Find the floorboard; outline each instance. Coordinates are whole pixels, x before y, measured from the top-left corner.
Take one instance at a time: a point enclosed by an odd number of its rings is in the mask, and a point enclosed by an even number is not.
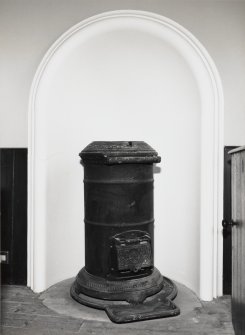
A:
[[[230,300],[229,296],[223,297],[210,302],[201,302],[200,307],[196,308],[192,311],[176,318],[170,318],[118,325],[107,321],[85,320],[57,313],[44,305],[40,295],[33,293],[29,288],[18,286],[3,286],[1,294],[2,298],[2,309],[1,328],[2,334],[9,335],[81,335],[79,334],[88,335],[136,335],[141,334],[148,335],[163,335],[167,334],[174,335],[212,335],[234,335],[231,319]]]

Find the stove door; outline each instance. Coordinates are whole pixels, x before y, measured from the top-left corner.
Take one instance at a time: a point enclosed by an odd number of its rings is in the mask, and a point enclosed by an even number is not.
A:
[[[110,275],[118,277],[136,277],[149,274],[153,268],[152,245],[150,236],[147,232],[138,230],[130,230],[116,235],[112,237],[111,242],[111,271]]]

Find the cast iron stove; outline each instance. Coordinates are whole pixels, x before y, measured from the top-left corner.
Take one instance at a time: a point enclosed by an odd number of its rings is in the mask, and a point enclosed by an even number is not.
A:
[[[176,285],[169,279],[163,276],[154,266],[154,238],[153,227],[154,223],[153,198],[153,164],[161,161],[156,151],[144,142],[137,141],[121,142],[92,142],[80,153],[81,161],[84,167],[85,247],[85,267],[80,270],[71,288],[71,296],[80,303],[88,306],[105,310],[113,322],[120,323],[174,316],[179,314],[180,310],[172,301],[177,295]]]

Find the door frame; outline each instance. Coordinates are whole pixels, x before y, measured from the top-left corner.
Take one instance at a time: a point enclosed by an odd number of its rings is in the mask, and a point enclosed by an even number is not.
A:
[[[223,295],[231,295],[232,271],[231,253],[232,249],[232,229],[230,225],[224,225],[223,232]],[[223,221],[227,224],[232,220],[232,213],[231,192],[231,156],[228,152],[235,149],[239,146],[224,146],[224,182],[223,205]]]

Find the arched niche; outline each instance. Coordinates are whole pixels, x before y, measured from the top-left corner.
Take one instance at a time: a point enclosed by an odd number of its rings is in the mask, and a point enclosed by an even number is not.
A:
[[[29,121],[29,178],[28,283],[34,291],[40,292],[56,282],[75,275],[84,263],[83,210],[83,172],[79,162],[78,153],[92,140],[144,140],[157,150],[162,157],[161,169],[155,175],[155,264],[164,275],[183,283],[199,294],[202,299],[209,300],[222,293],[222,239],[219,225],[222,209],[222,159],[223,137],[223,99],[221,83],[215,65],[205,49],[193,35],[174,21],[152,13],[132,10],[124,10],[104,13],[87,19],[74,26],[59,38],[48,51],[41,63],[34,78],[30,96]]]

